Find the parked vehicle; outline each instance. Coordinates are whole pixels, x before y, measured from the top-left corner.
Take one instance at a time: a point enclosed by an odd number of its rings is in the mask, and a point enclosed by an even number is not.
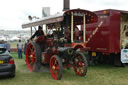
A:
[[[16,77],[15,76],[15,68],[16,68],[13,57],[11,55],[5,47],[5,44],[3,43],[1,44],[0,45],[0,78],[4,76]]]
[[[124,64],[128,63],[128,57],[126,56],[122,56],[121,54],[121,50],[123,50],[125,51],[125,54],[128,51],[123,49],[128,49],[128,11],[124,11],[118,10],[109,9],[107,10],[96,11],[93,13],[96,13],[98,17],[98,22],[89,24],[87,24],[86,35],[86,49],[88,52],[90,64],[105,63],[109,63],[113,64],[117,66],[122,66],[122,62]]]

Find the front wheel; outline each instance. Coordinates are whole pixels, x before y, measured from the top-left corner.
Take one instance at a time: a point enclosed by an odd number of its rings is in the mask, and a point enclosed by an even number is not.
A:
[[[50,60],[50,68],[51,76],[54,78],[52,79],[59,80],[61,79],[63,70],[61,58],[60,59],[57,55],[53,55]]]
[[[81,76],[85,76],[87,72],[88,66],[87,60],[83,53],[81,52],[76,52],[76,53],[73,60],[74,60],[74,64],[73,67],[76,74],[76,75]]]

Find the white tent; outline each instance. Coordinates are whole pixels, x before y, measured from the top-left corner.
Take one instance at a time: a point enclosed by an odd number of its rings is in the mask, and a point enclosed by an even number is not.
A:
[[[16,41],[14,40],[18,41],[20,38],[19,38],[16,36],[13,37],[9,40],[12,41]]]
[[[0,40],[2,40],[6,41],[6,38],[4,36],[0,36]]]

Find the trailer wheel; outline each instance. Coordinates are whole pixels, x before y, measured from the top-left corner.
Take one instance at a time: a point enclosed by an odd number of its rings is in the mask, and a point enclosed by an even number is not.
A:
[[[123,68],[124,67],[128,67],[128,63],[122,63]]]
[[[81,52],[76,52],[75,56],[74,57],[74,66],[73,67],[76,74],[76,75],[81,76],[85,76],[87,72],[88,66],[87,60],[83,53]]]
[[[30,42],[27,46],[26,53],[26,64],[30,72],[36,72],[40,69],[41,65],[41,50],[39,46],[39,45],[34,42]]]
[[[61,79],[63,70],[61,58],[60,59],[57,55],[53,55],[50,60],[50,68],[51,76],[54,78],[52,79],[59,80]]]

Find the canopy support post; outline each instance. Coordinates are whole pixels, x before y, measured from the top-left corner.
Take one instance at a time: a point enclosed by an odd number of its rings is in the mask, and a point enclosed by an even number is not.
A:
[[[73,34],[73,30],[74,22],[73,11],[71,14],[71,42],[73,43],[74,42],[73,38],[74,38]]]
[[[86,18],[84,13],[83,20],[83,41],[85,44],[86,40]]]
[[[30,28],[31,30],[31,37],[32,35],[32,27]]]

